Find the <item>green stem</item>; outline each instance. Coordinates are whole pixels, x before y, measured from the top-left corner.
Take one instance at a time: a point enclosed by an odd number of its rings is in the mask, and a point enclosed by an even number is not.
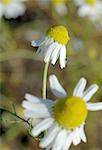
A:
[[[0,108],[0,117],[4,111],[5,112],[17,117],[19,119],[26,123],[30,126],[32,127],[28,120],[26,120],[17,115],[17,114],[3,108]]]
[[[46,99],[46,93],[47,89],[46,91],[47,85],[47,76],[49,63],[48,61],[47,63],[45,63],[44,71],[43,78],[43,87],[42,91],[43,99]]]

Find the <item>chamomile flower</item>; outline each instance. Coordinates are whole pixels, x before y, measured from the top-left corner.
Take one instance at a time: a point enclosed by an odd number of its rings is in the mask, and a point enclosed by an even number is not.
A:
[[[63,68],[65,67],[66,63],[66,45],[69,39],[69,36],[67,30],[64,26],[52,26],[54,27],[49,28],[46,33],[46,36],[40,40],[36,40],[32,41],[32,46],[37,47],[38,47],[37,53],[41,56],[42,60],[43,58],[46,64],[47,62],[51,61],[51,64],[55,64],[59,56],[60,62],[60,67]]]
[[[84,130],[85,123],[86,117],[87,119],[88,110],[93,111],[102,110],[102,103],[92,103],[88,102],[98,89],[98,86],[95,84],[91,85],[88,89],[84,91],[84,90],[86,83],[86,79],[82,78],[79,81],[75,87],[73,92],[73,96],[69,97],[68,96],[66,92],[60,84],[55,75],[51,75],[49,79],[51,89],[54,95],[58,97],[56,101],[55,102],[48,99],[46,100],[27,94],[25,95],[26,100],[23,101],[22,105],[25,109],[25,116],[32,119],[32,120],[37,119],[37,121],[31,132],[34,137],[38,136],[41,132],[46,131],[44,137],[40,140],[40,144],[39,144],[41,148],[45,148],[48,150],[52,149],[53,150],[68,150],[71,145],[71,144],[78,145],[81,141],[85,142],[87,141]]]
[[[77,0],[74,0],[76,5],[80,6],[79,7],[78,11],[78,15],[81,17],[85,17],[86,16],[90,18],[90,19],[94,21],[99,20],[99,19],[102,14],[102,1],[100,0],[79,0],[81,1]]]
[[[15,18],[24,14],[26,9],[25,5],[22,3],[26,0],[0,0],[0,17],[4,16],[9,19],[10,18]]]
[[[62,16],[66,14],[67,14],[68,10],[66,5],[67,1],[68,0],[51,0],[51,3],[55,9],[58,14]]]

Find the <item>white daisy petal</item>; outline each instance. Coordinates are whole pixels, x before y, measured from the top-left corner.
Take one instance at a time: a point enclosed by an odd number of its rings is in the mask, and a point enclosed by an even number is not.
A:
[[[73,96],[83,97],[82,96],[83,92],[86,85],[86,79],[85,78],[81,78],[75,87],[73,92]]]
[[[100,103],[87,103],[87,108],[89,111],[93,111],[102,110],[102,102],[98,102]]]
[[[10,18],[15,18],[24,14],[26,9],[25,5],[23,3],[19,2],[13,2],[11,3],[5,7],[5,12],[4,13],[5,17],[9,19]]]
[[[48,48],[46,52],[46,54],[44,60],[45,62],[49,62],[51,55],[53,51],[56,46],[56,43],[52,43]]]
[[[45,115],[47,117],[49,117],[51,113],[51,108],[49,109],[45,104],[41,103],[35,103],[35,104],[27,101],[23,101],[22,106],[30,111],[34,112],[40,114],[38,113]],[[51,107],[50,105],[49,107]]]
[[[94,84],[92,85],[84,92],[82,97],[86,102],[90,100],[91,97],[95,94],[99,87],[97,86],[99,85]]]
[[[66,50],[65,46],[62,46],[60,50],[60,64],[61,68],[65,68],[66,62]]]
[[[68,150],[70,147],[72,143],[73,139],[73,133],[68,133],[64,144],[62,150]]]
[[[37,118],[37,119],[40,118],[47,118],[51,116],[50,113],[43,113],[36,111],[25,110],[24,112],[24,116],[28,118],[34,118],[32,119]]]
[[[55,75],[50,75],[49,79],[50,85],[51,90],[54,95],[58,97],[66,97],[67,95],[64,89],[61,85],[57,79]]]
[[[0,5],[0,17],[2,17],[5,10],[4,6],[1,4]]]
[[[42,103],[46,105],[48,106],[46,107],[48,107],[53,104],[53,101],[49,99],[46,100],[48,101],[44,101],[44,99],[34,96],[30,94],[26,93],[25,96],[25,97],[29,102],[36,103]]]
[[[79,129],[77,127],[73,132],[73,143],[74,145],[78,145],[81,141],[81,139],[79,135]]]
[[[59,127],[54,124],[48,131],[46,136],[41,140],[40,145],[41,148],[46,148],[48,146],[49,148],[49,146],[55,138],[60,129]]]
[[[31,43],[32,46],[37,47],[44,43],[44,39],[43,38],[38,40],[33,40]]]
[[[53,118],[49,118],[45,119],[35,126],[32,130],[32,135],[34,136],[38,136],[40,133],[49,128],[52,126],[54,121]]]
[[[40,102],[40,99],[37,97],[27,93],[26,92],[25,97],[28,101],[36,103]]]
[[[85,141],[86,143],[87,139],[84,131],[84,125],[81,125],[79,129],[79,133],[80,137],[84,143]]]
[[[60,47],[62,46],[58,45],[54,50],[52,53],[51,58],[51,63],[54,65],[56,62],[59,56],[60,52]]]
[[[64,141],[66,136],[66,132],[63,128],[58,134],[53,145],[52,149],[55,150],[61,150],[63,146]]]

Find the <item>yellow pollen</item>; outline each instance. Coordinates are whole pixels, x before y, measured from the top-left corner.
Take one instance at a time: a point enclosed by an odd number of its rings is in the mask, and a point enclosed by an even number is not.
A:
[[[81,98],[72,96],[73,97],[68,98],[68,97],[58,100],[55,104],[53,108],[53,115],[56,121],[60,125],[64,128],[68,129],[72,129],[81,125],[85,120],[87,116],[88,111],[87,110],[86,103]]]
[[[86,3],[91,6],[93,6],[96,2],[96,0],[86,0]]]
[[[6,5],[10,4],[11,0],[1,0],[4,5]]]
[[[67,29],[63,26],[54,26],[50,28],[49,28],[46,33],[47,35],[48,36],[52,38],[57,42],[61,44],[66,45],[69,39],[70,39],[68,33]]]

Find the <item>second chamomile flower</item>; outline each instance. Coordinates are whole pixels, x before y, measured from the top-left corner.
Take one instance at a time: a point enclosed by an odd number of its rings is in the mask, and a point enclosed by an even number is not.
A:
[[[63,68],[65,67],[66,63],[66,45],[69,39],[69,37],[67,29],[63,26],[54,26],[50,28],[49,28],[46,33],[46,36],[40,40],[36,40],[32,41],[32,46],[37,47],[38,47],[37,53],[42,57],[43,60],[44,58],[45,63],[49,62],[50,60],[52,65],[53,64],[54,65],[55,64],[58,58],[59,58],[60,62],[60,67]]]
[[[25,0],[0,0],[0,17],[4,16],[8,19],[13,18],[15,18],[24,14],[26,10],[26,7],[24,3],[23,2],[27,1]]]
[[[84,130],[85,123],[88,113],[88,111],[91,111],[102,110],[102,103],[94,103],[88,102],[98,89],[98,85],[94,84],[90,86],[87,90],[84,91],[86,84],[86,79],[82,78],[79,81],[75,87],[73,92],[73,96],[69,97],[68,96],[66,92],[60,84],[55,75],[51,75],[49,79],[50,81],[50,86],[52,91],[54,95],[58,97],[56,101],[54,102],[48,99],[46,100],[27,94],[26,94],[25,98],[28,100],[24,100],[22,104],[25,109],[25,117],[26,117],[33,120],[31,121],[34,122],[36,118],[36,122],[31,132],[34,137],[38,136],[38,135],[44,131],[47,131],[44,137],[40,141],[40,146],[41,148],[45,148],[48,150],[68,150],[71,145],[71,144],[78,145],[81,141],[86,142],[86,138]]]
[[[100,16],[102,16],[102,1],[100,0],[74,0],[75,4],[79,7],[78,10],[78,15],[81,17],[85,17],[85,16],[89,18],[89,19],[93,21],[97,21],[100,20]]]

